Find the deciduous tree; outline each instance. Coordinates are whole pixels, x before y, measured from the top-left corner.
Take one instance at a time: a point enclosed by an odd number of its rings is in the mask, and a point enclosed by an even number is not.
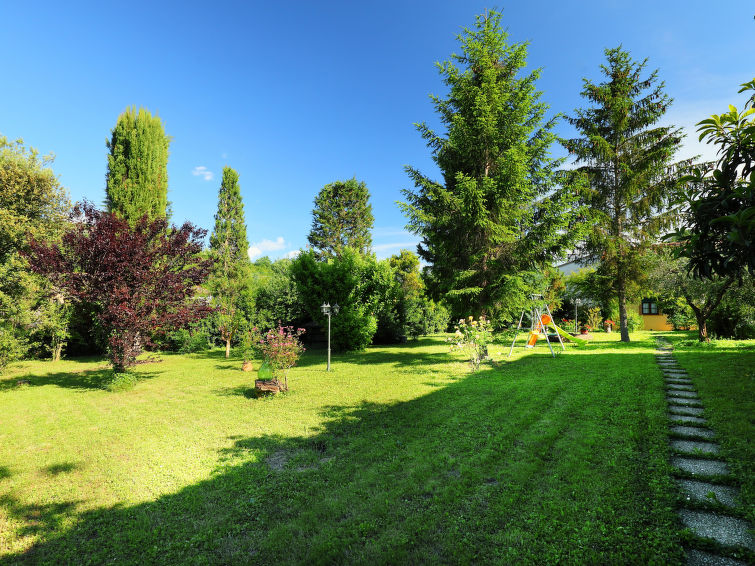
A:
[[[583,193],[583,203],[590,207],[595,217],[595,222],[582,249],[583,259],[600,263],[599,270],[611,280],[618,298],[621,340],[629,341],[626,304],[634,283],[642,277],[641,256],[663,231],[671,226],[676,217],[668,206],[673,192],[672,166],[674,154],[681,145],[682,134],[679,128],[657,125],[673,100],[664,92],[657,70],[643,77],[647,61],[634,62],[629,53],[619,47],[606,50],[607,64],[600,67],[607,80],[597,84],[585,78],[582,94],[593,106],[578,110],[570,120],[581,136],[567,141],[566,145],[589,181],[589,190]]]
[[[437,299],[443,297],[453,306],[456,316],[500,312],[507,317],[522,308],[518,301],[528,294],[525,272],[539,271],[580,234],[571,221],[576,217],[573,205],[576,188],[567,174],[557,171],[561,162],[550,157],[550,147],[556,139],[553,129],[556,118],[546,120],[547,107],[535,85],[540,75],[539,69],[525,74],[527,45],[507,43],[508,34],[501,28],[501,13],[492,11],[477,18],[475,29],[465,29],[459,37],[462,53],[437,66],[450,93],[445,98],[431,97],[439,118],[447,131],[438,134],[423,122],[417,126],[441,172],[442,180],[437,182],[411,166],[406,169],[416,188],[403,191],[407,201],[401,205],[409,220],[409,229],[423,238],[417,253],[429,264],[427,281],[430,292]]]
[[[199,257],[206,231],[187,223],[179,228],[169,227],[164,217],[149,221],[146,214],[131,227],[128,221],[112,213],[97,210],[92,204],[87,202],[74,208],[71,226],[63,236],[60,245],[32,242],[29,256],[32,269],[50,279],[53,284],[74,300],[95,303],[98,307],[98,319],[108,334],[108,355],[116,371],[121,371],[133,364],[144,346],[150,343],[150,333],[175,329],[205,316],[211,309],[204,299],[194,297],[197,286],[204,282],[209,272],[210,262]]]
[[[755,93],[740,112],[732,105],[725,114],[715,115],[698,123],[700,139],[719,147],[719,159],[715,166],[697,167],[681,181],[687,185],[686,198],[688,206],[684,215],[682,230],[676,235],[681,244],[680,253],[688,258],[691,270],[698,277],[711,278],[732,276],[739,277],[746,271],[755,276],[755,174]],[[755,79],[742,85],[739,93],[755,91]]]
[[[167,216],[168,202],[167,198],[168,184],[167,164],[170,139],[164,132],[162,120],[145,109],[131,107],[119,116],[107,146],[109,150],[106,180],[106,204],[109,211],[127,219],[132,224],[136,223],[145,213],[150,219]]]
[[[70,208],[67,192],[60,184],[50,166],[53,160],[52,156],[40,157],[36,150],[25,147],[21,139],[11,143],[4,136],[0,136],[0,369],[9,362],[23,355],[29,345],[44,347],[39,344],[30,344],[29,338],[32,327],[46,324],[45,313],[54,313],[58,315],[56,336],[63,337],[67,334],[67,318],[64,308],[58,309],[49,298],[55,294],[43,280],[29,272],[27,263],[21,252],[27,249],[28,240],[30,236],[40,240],[55,241],[63,230]],[[53,348],[53,353],[59,352],[59,348]]]

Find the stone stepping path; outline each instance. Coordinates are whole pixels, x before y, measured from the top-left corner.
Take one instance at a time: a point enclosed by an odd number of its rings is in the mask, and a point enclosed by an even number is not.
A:
[[[691,379],[674,358],[670,344],[659,341],[656,359],[664,377],[669,417],[670,447],[674,455],[671,460],[672,466],[678,470],[675,480],[682,495],[682,507],[678,511],[680,523],[698,537],[711,540],[722,546],[755,551],[755,541],[750,533],[748,522],[726,512],[739,507],[739,489],[714,483],[729,475],[730,471],[726,463],[717,457],[720,449],[715,432],[707,426],[703,404],[698,396]],[[710,548],[703,550],[688,547],[686,552],[687,564],[693,566],[734,566],[746,563],[712,553]]]

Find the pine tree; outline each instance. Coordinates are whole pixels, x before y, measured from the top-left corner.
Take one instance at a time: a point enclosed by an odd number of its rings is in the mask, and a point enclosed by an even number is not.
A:
[[[557,170],[561,162],[550,158],[549,149],[556,138],[552,131],[556,118],[545,121],[547,105],[540,100],[541,93],[535,87],[540,70],[525,74],[527,45],[506,43],[508,34],[501,29],[501,13],[493,11],[477,17],[475,30],[465,29],[459,37],[463,53],[437,66],[450,92],[446,98],[431,96],[437,113],[447,132],[440,135],[422,123],[417,126],[442,174],[442,182],[435,181],[410,166],[406,169],[416,188],[403,191],[408,202],[400,204],[409,219],[409,229],[423,238],[417,253],[430,265],[426,272],[428,289],[435,299],[445,298],[453,307],[455,315],[480,314],[511,316],[533,288],[527,281],[579,234],[570,225],[574,189],[569,178]]]
[[[106,205],[108,210],[128,220],[131,225],[145,214],[151,219],[159,217],[166,217],[168,204],[167,195],[168,186],[167,163],[170,138],[165,134],[162,121],[158,116],[152,116],[148,110],[141,108],[137,111],[133,106],[119,116],[111,138],[106,144],[109,150],[106,180]]]
[[[371,235],[374,220],[372,212],[372,207],[369,203],[369,192],[364,182],[359,182],[354,178],[347,181],[338,181],[324,186],[314,201],[313,222],[308,241],[316,251],[319,258],[341,257],[345,247],[351,247],[363,255],[370,253],[372,244]]]
[[[633,284],[642,277],[641,257],[661,231],[670,227],[675,217],[667,207],[672,191],[671,169],[674,154],[681,145],[682,135],[680,130],[672,126],[654,126],[662,117],[673,100],[665,93],[656,70],[643,79],[643,72],[648,60],[636,62],[620,47],[606,50],[607,64],[600,66],[607,82],[596,84],[585,78],[582,95],[595,106],[577,111],[570,120],[582,136],[568,141],[565,145],[576,158],[589,182],[589,190],[584,193],[584,204],[589,206],[597,220],[582,250],[585,259],[599,262],[599,270],[612,281],[618,298],[621,340],[629,342],[626,306]]]
[[[210,238],[210,255],[213,261],[213,268],[208,285],[213,298],[213,303],[218,309],[216,319],[221,336],[226,346],[226,359],[230,354],[231,342],[243,321],[243,302],[249,299],[250,271],[250,261],[248,255],[248,243],[244,211],[239,184],[239,174],[231,167],[224,167],[222,180],[218,197],[218,207],[215,217],[215,226]]]

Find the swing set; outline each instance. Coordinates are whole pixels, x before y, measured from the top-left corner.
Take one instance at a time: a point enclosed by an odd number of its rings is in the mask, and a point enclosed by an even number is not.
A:
[[[560,328],[555,324],[547,303],[541,294],[534,294],[530,296],[533,305],[528,309],[523,309],[517,327],[508,356],[511,356],[519,333],[522,328],[522,324],[525,313],[529,312],[531,323],[528,338],[525,345],[526,348],[533,348],[540,336],[544,336],[546,342],[554,359],[555,357],[555,352],[551,343],[557,341],[561,346],[562,350],[566,349],[562,338],[575,342],[579,345],[587,344],[583,341],[575,338]]]

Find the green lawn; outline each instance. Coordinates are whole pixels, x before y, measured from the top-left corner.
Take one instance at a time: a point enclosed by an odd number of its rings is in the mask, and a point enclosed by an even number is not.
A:
[[[662,377],[653,357],[654,335],[639,332],[630,345],[617,343],[617,335],[599,335],[588,350],[571,347],[554,360],[542,344],[531,352],[519,347],[507,361],[508,344],[491,348],[497,364],[472,375],[458,354],[451,354],[440,336],[401,346],[375,347],[359,354],[333,355],[333,373],[325,373],[324,352],[308,352],[289,376],[289,394],[257,399],[249,395],[252,375],[241,372],[239,359],[225,360],[221,351],[187,356],[163,355],[163,362],[138,366],[142,378],[132,391],[113,393],[101,389],[108,373],[101,360],[73,360],[56,363],[23,362],[0,376],[0,563],[366,563],[684,563],[675,511],[677,500],[668,462],[666,405]],[[736,438],[729,454],[750,459],[738,469],[746,473],[753,459]],[[755,362],[753,348],[736,353]]]

